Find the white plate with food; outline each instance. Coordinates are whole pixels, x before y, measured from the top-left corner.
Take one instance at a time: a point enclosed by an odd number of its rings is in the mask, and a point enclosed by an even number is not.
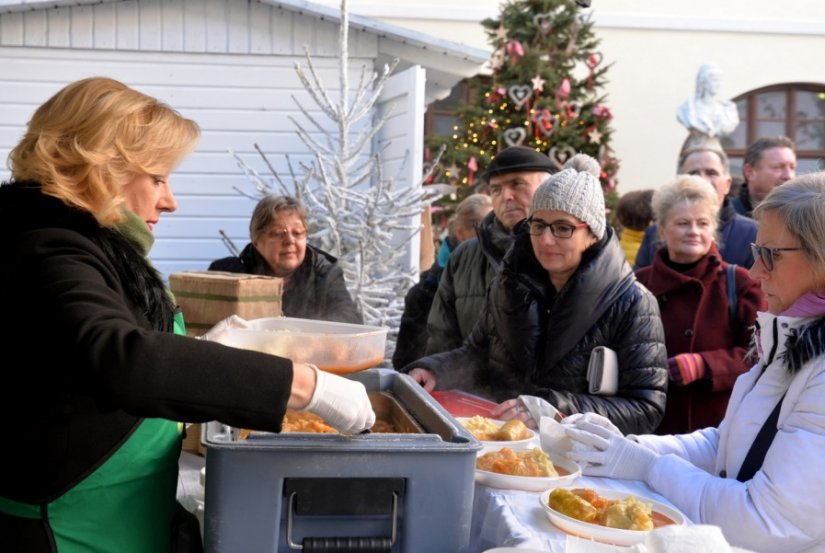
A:
[[[539,498],[540,504],[552,523],[561,530],[569,534],[613,545],[628,546],[644,542],[648,532],[658,527],[670,524],[686,524],[689,520],[680,511],[661,502],[629,492],[610,489],[564,486],[544,491]],[[550,507],[551,493],[554,507]],[[592,520],[587,523],[584,519]]]
[[[536,432],[529,428],[521,421],[517,419],[505,421],[479,416],[472,417],[456,417],[462,426],[481,442],[483,446],[478,455],[506,447],[519,451],[539,447],[540,443]]]
[[[514,451],[508,448],[501,448],[500,450],[489,452],[478,457],[476,465],[475,478],[477,483],[497,488],[539,492],[557,486],[566,486],[572,484],[581,474],[581,467],[576,463],[570,460],[545,453],[539,447],[528,450]],[[536,476],[512,473],[525,470],[533,473],[550,474],[546,476]],[[541,466],[537,471],[532,464],[545,465],[549,461],[550,467]]]

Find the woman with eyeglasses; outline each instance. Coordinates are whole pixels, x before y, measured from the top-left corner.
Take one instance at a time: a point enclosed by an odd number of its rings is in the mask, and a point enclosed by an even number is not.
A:
[[[664,413],[667,378],[663,329],[654,297],[637,282],[613,229],[606,223],[604,199],[599,179],[600,168],[596,160],[580,153],[539,187],[533,197],[528,217],[514,227],[514,243],[503,259],[502,269],[488,291],[486,308],[470,336],[461,348],[420,359],[404,368],[428,390],[460,388],[501,402],[492,415],[500,419],[518,418],[534,428],[539,422],[523,398],[539,398],[564,415],[592,411],[603,414],[625,432],[649,432],[657,427]],[[591,352],[600,345],[615,350],[618,364],[618,386],[614,394],[590,394],[587,377]]]
[[[307,243],[309,226],[307,209],[293,197],[268,195],[259,201],[253,212],[249,227],[251,241],[237,257],[227,257],[211,262],[209,270],[276,276],[284,280],[282,303],[283,315],[290,317],[363,324],[363,317],[346,287],[343,274],[335,257]]]
[[[659,434],[683,433],[719,424],[724,415],[731,389],[737,377],[748,370],[750,365],[746,359],[757,311],[765,308],[764,297],[758,283],[749,277],[746,267],[730,267],[722,258],[716,246],[719,204],[717,192],[709,182],[699,176],[681,175],[672,182],[656,190],[652,200],[658,233],[663,244],[656,254],[651,265],[637,270],[636,277],[657,297],[665,331],[670,383],[664,420],[657,430]]]
[[[643,481],[685,513],[694,523],[720,526],[729,544],[766,553],[825,553],[825,524],[821,521],[825,506],[825,472],[821,468],[825,450],[825,257],[825,171],[797,177],[775,188],[753,211],[759,227],[754,247],[756,260],[749,273],[760,284],[767,300],[767,311],[758,313],[755,330],[756,365],[736,380],[725,417],[720,425],[681,435],[659,436],[623,436],[608,429],[594,417],[590,422],[572,421],[566,432],[575,441],[571,456],[585,464],[585,474]]]

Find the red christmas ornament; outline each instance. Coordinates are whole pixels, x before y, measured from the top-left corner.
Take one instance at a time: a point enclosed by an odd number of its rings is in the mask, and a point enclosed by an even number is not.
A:
[[[469,160],[467,165],[468,169],[468,184],[472,185],[474,179],[474,175],[478,168],[478,164],[475,156],[471,156]]]
[[[569,97],[571,90],[571,84],[568,78],[566,76],[562,81],[558,88],[556,92],[557,96],[561,99],[566,99]]]

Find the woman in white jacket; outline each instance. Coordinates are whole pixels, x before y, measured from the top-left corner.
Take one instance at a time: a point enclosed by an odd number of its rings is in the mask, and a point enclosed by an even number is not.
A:
[[[759,281],[768,303],[768,312],[759,313],[755,327],[755,346],[760,359],[752,369],[737,379],[725,417],[719,427],[702,429],[689,434],[665,436],[623,436],[605,419],[592,415],[570,417],[564,421],[575,446],[569,455],[585,465],[584,474],[642,480],[686,513],[695,522],[720,526],[729,543],[764,553],[825,552],[825,470],[821,469],[825,452],[825,172],[804,175],[775,188],[753,213],[759,224],[751,276]]]

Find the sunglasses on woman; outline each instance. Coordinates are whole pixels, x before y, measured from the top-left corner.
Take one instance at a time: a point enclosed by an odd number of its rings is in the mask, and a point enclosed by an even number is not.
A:
[[[752,255],[755,261],[758,257],[761,260],[767,271],[771,272],[774,268],[775,255],[779,252],[786,251],[801,251],[802,247],[792,247],[772,248],[751,243],[750,247]]]

